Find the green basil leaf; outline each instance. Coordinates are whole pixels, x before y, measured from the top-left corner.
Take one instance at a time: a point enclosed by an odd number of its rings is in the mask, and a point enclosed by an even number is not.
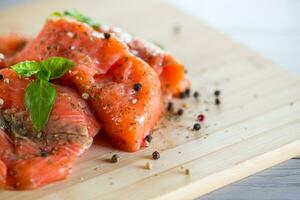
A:
[[[91,18],[88,17],[84,15],[78,11],[74,10],[66,10],[64,13],[64,15],[72,18],[80,22],[85,23],[89,25],[94,28],[100,28],[100,23],[99,23],[95,21]]]
[[[56,93],[55,87],[50,83],[46,81],[38,79],[33,81],[27,86],[25,94],[25,104],[30,114],[30,117],[32,121],[35,128],[39,131],[41,131],[47,122],[49,118],[52,107],[55,101]]]
[[[21,62],[12,66],[12,69],[18,74],[24,77],[29,77],[35,74],[40,70],[40,66],[38,62],[34,61],[23,61],[25,62]]]
[[[47,81],[49,81],[51,76],[51,71],[47,69],[41,69],[36,75],[37,78],[40,79]]]
[[[65,58],[59,57],[53,57],[41,62],[41,68],[50,71],[51,75],[50,74],[50,79],[56,79],[61,77],[69,70],[74,67],[75,63]]]
[[[60,18],[64,16],[62,13],[58,12],[54,12],[50,14],[47,18],[48,20],[51,19],[56,18]]]

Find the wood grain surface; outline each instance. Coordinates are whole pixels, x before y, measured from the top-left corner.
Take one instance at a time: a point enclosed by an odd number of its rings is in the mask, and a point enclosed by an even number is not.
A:
[[[101,1],[91,0],[87,3],[82,1],[49,0],[28,5],[24,5],[0,11],[0,33],[19,31],[31,35],[36,34],[42,25],[47,15],[54,10],[61,10],[65,8],[74,7],[81,10],[102,21],[119,26],[143,38],[161,43],[185,63],[193,83],[193,90],[198,90],[201,94],[200,100],[190,99],[184,102],[180,101],[176,102],[176,106],[188,105],[185,115],[179,119],[163,119],[156,129],[154,140],[150,147],[136,153],[125,153],[114,150],[101,136],[97,137],[93,147],[76,163],[72,176],[66,180],[34,191],[22,192],[12,192],[4,191],[0,193],[0,199],[119,199],[123,197],[130,199],[190,199],[204,194],[238,180],[300,154],[300,78],[279,68],[269,61],[233,41],[190,16],[182,13],[169,5],[157,0],[151,1],[144,1],[132,0],[130,4],[124,1]],[[207,119],[199,133],[190,130],[197,115],[201,112],[206,113]],[[214,89],[220,89],[222,93],[220,106],[215,106],[213,94]],[[119,153],[121,157],[120,163],[112,164],[107,161],[113,153]],[[155,150],[160,150],[162,159],[155,161],[150,160],[150,155]],[[144,166],[146,162],[152,162],[153,170],[146,170]],[[181,27],[180,33],[175,34],[173,30],[175,25]],[[185,175],[182,168],[190,170],[190,175]]]

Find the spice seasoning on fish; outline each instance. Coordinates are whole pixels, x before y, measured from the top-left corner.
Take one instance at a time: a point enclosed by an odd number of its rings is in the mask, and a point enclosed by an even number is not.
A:
[[[137,92],[141,90],[142,86],[140,83],[135,83],[134,86],[134,90]]]
[[[42,149],[40,153],[41,157],[47,157],[48,156],[48,152],[47,152],[43,150]]]
[[[83,99],[87,100],[89,98],[89,94],[85,93],[83,93],[82,96]]]
[[[4,105],[4,101],[1,97],[0,100],[0,108]]]
[[[4,78],[2,74],[0,74],[0,80],[2,80]]]
[[[108,40],[109,38],[110,40],[111,35],[108,33],[104,33],[104,38]]]
[[[5,78],[4,81],[5,84],[9,84],[10,82],[11,81],[7,78]]]

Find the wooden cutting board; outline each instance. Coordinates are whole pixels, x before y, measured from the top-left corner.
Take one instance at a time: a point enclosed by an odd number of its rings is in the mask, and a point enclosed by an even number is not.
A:
[[[200,100],[190,99],[186,101],[178,101],[177,106],[188,105],[185,115],[178,119],[163,119],[155,131],[154,140],[149,147],[136,153],[130,153],[120,152],[112,148],[101,136],[97,138],[92,148],[79,159],[70,178],[37,190],[24,192],[0,191],[0,199],[15,199],[28,200],[39,199],[115,199],[188,199],[199,196],[226,185],[300,154],[300,78],[281,69],[262,57],[242,46],[232,41],[225,36],[192,17],[159,0],[144,1],[134,0],[129,1],[113,0],[108,1],[100,0],[79,1],[55,0],[46,0],[7,9],[0,12],[0,33],[16,31],[30,35],[35,35],[41,27],[47,15],[53,11],[68,8],[76,8],[103,22],[119,26],[143,38],[163,44],[166,48],[177,56],[187,67],[193,83],[193,90],[198,90],[201,95]],[[197,115],[202,112],[206,114],[206,120],[199,132],[190,131]],[[215,107],[213,93],[216,88],[221,90],[221,105]],[[120,163],[114,164],[107,161],[115,153],[120,154],[121,158]],[[154,150],[160,151],[162,158],[156,161],[151,161],[151,155]],[[151,162],[154,167],[150,170],[145,169],[145,162]],[[190,175],[184,175],[184,169],[190,169]],[[180,29],[178,33],[174,33],[174,26]]]

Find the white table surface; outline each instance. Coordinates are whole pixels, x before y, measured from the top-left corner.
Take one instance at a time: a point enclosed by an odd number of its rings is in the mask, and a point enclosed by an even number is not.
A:
[[[275,63],[294,73],[300,74],[300,0],[166,0],[169,2],[204,21],[227,34],[234,39],[246,45],[270,59]],[[199,198],[199,200],[300,200],[300,158],[296,158],[249,177]],[[10,6],[23,0],[0,0],[0,7]]]

